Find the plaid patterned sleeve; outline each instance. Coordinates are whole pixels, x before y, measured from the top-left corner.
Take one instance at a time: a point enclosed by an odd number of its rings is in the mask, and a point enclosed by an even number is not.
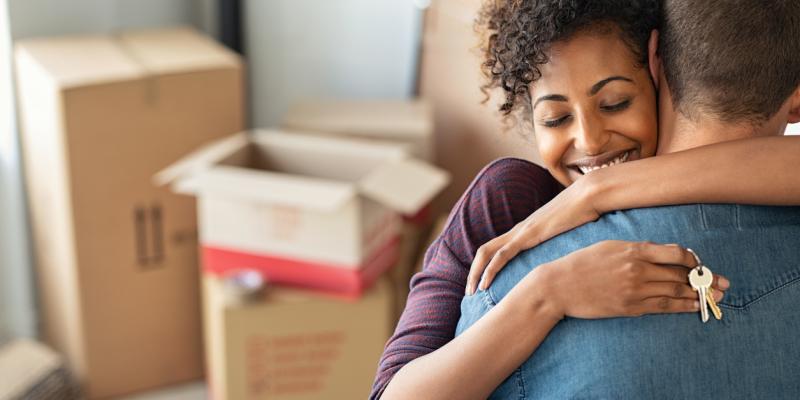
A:
[[[477,249],[487,241],[507,231],[557,194],[563,188],[542,168],[525,160],[513,158],[504,158],[492,162],[478,174],[451,212],[443,232],[426,251],[422,271],[412,278],[410,291],[406,306],[394,333],[387,343],[379,364],[370,399],[379,399],[384,389],[397,371],[412,360],[436,350],[452,339],[460,316],[460,304],[463,297],[469,269]]]

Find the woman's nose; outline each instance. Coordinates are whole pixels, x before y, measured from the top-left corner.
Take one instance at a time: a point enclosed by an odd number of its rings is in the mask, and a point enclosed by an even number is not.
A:
[[[588,155],[594,155],[603,153],[610,139],[610,133],[606,131],[601,121],[590,116],[579,118],[579,123],[574,125],[576,129],[574,133],[574,141],[576,149]]]

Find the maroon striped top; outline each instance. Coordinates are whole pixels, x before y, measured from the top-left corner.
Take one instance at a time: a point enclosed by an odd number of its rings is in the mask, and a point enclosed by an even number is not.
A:
[[[503,158],[490,163],[476,177],[451,212],[443,232],[426,251],[422,271],[413,277],[407,304],[394,333],[387,343],[379,364],[370,399],[378,399],[393,376],[404,365],[441,347],[452,339],[460,316],[460,304],[464,294],[467,276],[476,251],[482,244],[499,235],[506,232],[560,192],[563,188],[546,170],[528,161],[514,158]]]

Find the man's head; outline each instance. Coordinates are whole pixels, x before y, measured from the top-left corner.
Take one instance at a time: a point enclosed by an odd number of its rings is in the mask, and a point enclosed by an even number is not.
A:
[[[755,1],[751,0],[706,0],[700,1],[662,0],[662,24],[658,38],[651,41],[651,55],[657,62],[654,71],[658,82],[658,63],[661,67],[661,78],[668,88],[671,108],[679,117],[695,123],[710,119],[722,125],[747,125],[758,131],[761,127],[781,125],[781,132],[786,122],[800,122],[800,15],[800,0]],[[653,51],[657,42],[657,54]]]

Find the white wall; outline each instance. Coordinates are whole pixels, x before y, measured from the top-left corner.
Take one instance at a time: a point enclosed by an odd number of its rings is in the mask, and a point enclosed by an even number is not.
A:
[[[192,0],[8,0],[10,9],[12,37],[16,39],[32,36],[53,35],[93,32],[109,32],[120,29],[143,27],[153,27],[179,24],[186,25],[197,23],[200,19],[196,2]]]
[[[412,0],[246,0],[244,4],[245,41],[251,92],[251,121],[254,126],[260,127],[278,124],[291,102],[308,97],[382,98],[404,98],[413,94],[417,65],[417,55],[421,26],[421,11]]]
[[[9,338],[19,336],[31,337],[35,335],[35,309],[32,293],[30,258],[30,251],[28,245],[22,180],[19,170],[18,144],[15,127],[13,100],[13,86],[5,83],[11,81],[11,42],[6,0],[0,0],[0,222],[0,290],[0,343]]]

